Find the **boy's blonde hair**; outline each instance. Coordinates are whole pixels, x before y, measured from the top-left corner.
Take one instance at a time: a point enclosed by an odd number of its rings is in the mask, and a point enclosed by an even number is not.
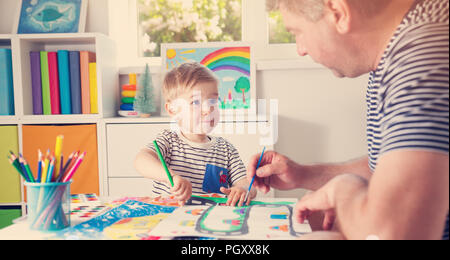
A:
[[[213,83],[219,86],[219,81],[212,71],[206,67],[198,63],[185,63],[167,73],[164,79],[162,91],[166,102],[170,102],[176,99],[181,94],[191,89],[199,84],[206,83]]]

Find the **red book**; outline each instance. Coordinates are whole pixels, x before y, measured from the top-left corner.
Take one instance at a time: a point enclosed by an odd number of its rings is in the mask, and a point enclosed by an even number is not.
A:
[[[48,52],[48,57],[49,75],[50,95],[51,111],[53,115],[57,115],[61,114],[60,96],[59,83],[58,65],[57,52]]]

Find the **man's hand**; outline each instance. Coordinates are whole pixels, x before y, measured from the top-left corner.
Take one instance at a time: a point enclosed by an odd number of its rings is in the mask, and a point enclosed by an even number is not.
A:
[[[257,164],[260,158],[260,154],[253,156],[250,160],[247,172],[247,178],[250,183],[255,173],[256,175],[254,185],[256,188],[264,193],[268,193],[271,187],[282,190],[288,190],[298,188],[299,175],[297,164],[288,158],[273,151],[269,151],[264,154],[259,168],[256,171]]]
[[[336,218],[336,191],[343,187],[350,190],[355,189],[363,188],[368,186],[367,181],[361,177],[354,175],[347,174],[345,175],[341,175],[333,179],[316,192],[309,193],[302,198],[297,204],[294,211],[294,217],[298,222],[303,223],[309,217],[311,213],[319,211],[324,212],[325,216],[322,228],[326,231],[332,229]]]

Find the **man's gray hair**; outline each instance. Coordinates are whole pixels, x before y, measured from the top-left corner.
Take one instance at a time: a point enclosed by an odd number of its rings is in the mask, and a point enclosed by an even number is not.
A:
[[[324,0],[266,0],[266,7],[268,11],[272,11],[279,10],[281,4],[286,8],[295,12],[303,15],[307,18],[312,21],[316,21],[320,20],[323,16],[324,12]]]
[[[279,10],[281,4],[287,9],[302,15],[308,19],[312,21],[318,21],[323,17],[325,9],[325,4],[324,0],[266,0],[266,6],[268,11],[272,11]],[[391,0],[348,0],[348,3],[361,13],[365,17],[370,17],[376,14],[382,10],[388,5]]]

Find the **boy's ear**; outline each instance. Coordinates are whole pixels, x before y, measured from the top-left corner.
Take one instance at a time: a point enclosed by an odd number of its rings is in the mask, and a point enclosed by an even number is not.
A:
[[[177,113],[176,109],[172,102],[168,102],[165,104],[165,108],[169,115],[170,116],[172,117],[176,115]]]

